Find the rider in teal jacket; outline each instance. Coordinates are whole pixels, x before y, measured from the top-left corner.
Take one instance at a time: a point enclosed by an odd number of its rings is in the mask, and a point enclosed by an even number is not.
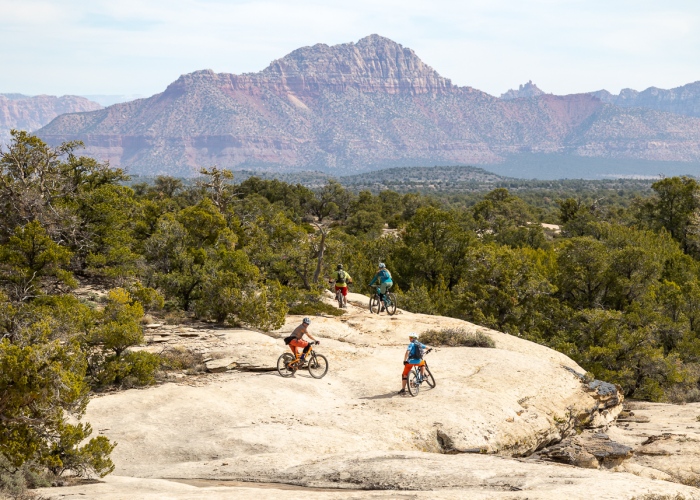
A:
[[[371,286],[378,282],[380,289],[379,291],[380,295],[380,299],[384,300],[384,295],[393,284],[391,274],[384,263],[380,263],[378,267],[378,271],[370,282],[369,286]]]

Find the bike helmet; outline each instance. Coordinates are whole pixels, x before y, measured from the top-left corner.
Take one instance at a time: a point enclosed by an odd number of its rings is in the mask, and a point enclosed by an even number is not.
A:
[[[338,264],[337,266],[337,270],[341,270],[343,269],[343,265],[342,264]]]
[[[386,265],[385,264],[380,262],[378,267],[381,269],[386,268]]]
[[[311,321],[310,320],[308,317],[305,317],[303,320],[303,324],[309,325]]]
[[[419,337],[417,333],[413,332],[409,334],[409,339],[416,339],[416,341]]]

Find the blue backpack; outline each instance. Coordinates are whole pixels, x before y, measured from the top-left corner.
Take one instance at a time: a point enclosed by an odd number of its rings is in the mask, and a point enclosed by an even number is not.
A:
[[[424,356],[425,352],[425,348],[420,344],[413,342],[411,345],[410,359],[417,359],[422,360]]]

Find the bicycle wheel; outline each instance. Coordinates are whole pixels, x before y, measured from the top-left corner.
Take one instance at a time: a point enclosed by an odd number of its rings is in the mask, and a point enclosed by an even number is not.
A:
[[[427,364],[426,362],[425,369],[425,375],[423,379],[429,386],[431,388],[435,388],[436,384],[434,377],[432,373],[429,369]]]
[[[343,296],[341,291],[340,290],[336,292],[336,299],[338,303],[339,308],[343,308]]]
[[[418,395],[420,388],[420,384],[417,377],[417,370],[414,369],[409,372],[407,386],[410,395],[414,397]]]
[[[397,303],[395,294],[391,293],[387,293],[386,296],[388,298],[389,302],[388,304],[385,304],[387,313],[391,315],[395,314],[397,306]]]
[[[310,375],[314,378],[319,379],[323,377],[327,373],[328,369],[328,362],[324,355],[317,354],[313,353],[311,357],[308,362],[308,370]]]
[[[294,356],[290,353],[284,353],[278,358],[277,365],[277,370],[280,376],[287,378],[292,376],[296,370],[288,368],[288,364],[294,360]]]
[[[380,311],[380,306],[379,297],[375,294],[370,297],[369,308],[372,314],[373,313],[379,313]]]

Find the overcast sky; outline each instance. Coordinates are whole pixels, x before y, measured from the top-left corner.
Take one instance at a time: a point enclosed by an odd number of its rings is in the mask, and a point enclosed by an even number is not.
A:
[[[606,89],[614,93],[626,87],[642,90],[650,86],[669,88],[700,80],[700,3],[695,0],[377,0],[334,0],[254,1],[230,0],[0,0],[0,93],[51,94],[131,94],[150,95],[160,92],[179,75],[201,69],[232,73],[255,72],[298,47],[319,43],[334,44],[355,41],[374,32],[413,49],[422,60],[458,85],[471,86],[496,96],[530,79],[546,92],[564,94]]]

